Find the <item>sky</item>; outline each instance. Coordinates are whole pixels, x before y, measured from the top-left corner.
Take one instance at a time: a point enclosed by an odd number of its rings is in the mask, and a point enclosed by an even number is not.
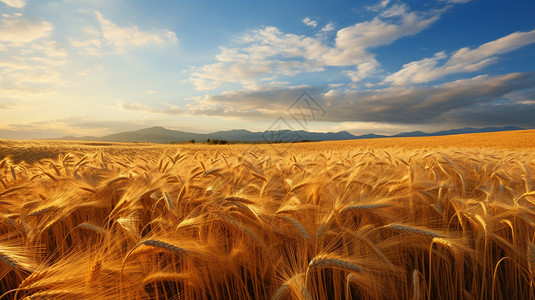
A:
[[[389,134],[417,130],[430,132],[444,129],[512,125],[535,129],[535,1],[469,0],[391,1],[314,1],[246,1],[38,0],[0,0],[0,138],[15,139],[49,138],[67,136],[98,136],[156,126],[185,131],[203,133],[234,129],[257,131],[283,128],[321,132],[346,131],[355,134]]]

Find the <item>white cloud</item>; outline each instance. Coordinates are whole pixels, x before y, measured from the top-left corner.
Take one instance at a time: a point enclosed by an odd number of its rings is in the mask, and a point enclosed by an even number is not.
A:
[[[302,21],[305,25],[310,26],[314,28],[319,24],[315,21],[310,19],[310,18],[307,17],[302,20]]]
[[[396,17],[400,17],[404,15],[408,11],[408,7],[403,3],[398,3],[400,4],[395,4],[386,9],[383,10],[380,14],[381,17],[389,18]]]
[[[335,28],[334,23],[330,22],[324,26],[321,30],[323,32],[327,32],[335,30]]]
[[[80,49],[79,53],[94,56],[100,57],[102,54],[102,43],[100,39],[98,38],[93,38],[85,40],[77,40],[69,37],[69,41],[72,46]]]
[[[43,41],[42,44],[35,44],[35,43],[31,45],[31,49],[42,53],[49,57],[56,58],[64,58],[68,56],[68,54],[66,50],[59,44],[55,41]]]
[[[424,83],[432,81],[451,74],[472,72],[480,70],[485,67],[496,62],[498,58],[497,56],[520,48],[530,44],[535,43],[535,30],[527,32],[516,32],[490,42],[484,44],[475,49],[462,48],[454,52],[447,61],[440,65],[448,56],[445,52],[438,52],[433,57],[420,60],[405,64],[401,70],[386,77],[384,81],[390,83],[397,85],[402,85],[414,83]]]
[[[178,39],[175,33],[168,29],[153,29],[149,31],[142,31],[135,25],[122,27],[105,18],[98,10],[95,13],[100,29],[92,26],[85,26],[82,30],[87,37],[81,39],[70,37],[69,41],[72,46],[79,49],[80,54],[90,55],[99,57],[105,54],[118,53],[122,53],[128,48],[151,46],[160,46],[168,44],[174,44],[178,43]]]
[[[261,74],[271,73],[273,68],[269,65],[269,61],[264,63],[257,63],[250,65],[237,63],[231,64],[217,63],[209,65],[205,65],[201,67],[193,68],[190,74],[190,81],[195,85],[198,90],[207,90],[216,88],[224,82],[240,82],[244,84],[251,83],[251,79]]]
[[[102,36],[108,45],[112,45],[116,50],[121,51],[129,47],[141,47],[151,45],[161,45],[169,43],[177,43],[178,41],[175,33],[168,29],[161,29],[153,30],[150,32],[139,30],[137,26],[135,25],[128,27],[121,27],[109,20],[103,17],[101,13],[97,11],[95,14],[100,25]]]
[[[331,88],[337,88],[342,86],[345,84],[339,83],[336,83],[332,84],[328,84],[328,87]]]
[[[59,69],[67,63],[67,61],[63,59],[55,57],[48,57],[40,50],[28,50],[20,53],[24,56],[12,56],[7,60],[0,61],[0,74],[3,78],[4,86],[10,87],[11,86],[24,89],[31,89],[32,84],[38,83],[59,84],[63,82],[62,74]]]
[[[68,54],[61,44],[48,38],[52,32],[53,28],[51,24],[45,21],[29,20],[19,13],[10,15],[6,14],[2,15],[3,19],[0,28],[0,40],[4,54],[0,60],[0,78],[2,78],[2,88],[1,97],[5,99],[34,100],[43,95],[49,95],[54,92],[53,87],[64,83],[63,69],[68,63]]]
[[[373,11],[377,12],[384,9],[389,5],[390,1],[391,0],[381,0],[380,2],[375,5],[366,7],[367,10]]]
[[[79,76],[86,76],[92,74],[100,74],[103,69],[104,71],[104,66],[102,65],[96,65],[89,68],[87,68],[78,73]]]
[[[374,60],[369,60],[371,61],[364,62],[358,65],[356,71],[347,71],[346,74],[351,78],[352,82],[358,82],[376,72],[377,68],[379,67],[379,63],[378,62]]]
[[[248,84],[252,81],[262,80],[266,78],[273,79],[280,75],[291,76],[304,72],[312,72],[323,71],[325,67],[333,67],[355,66],[358,73],[352,73],[353,77],[358,76],[360,81],[365,76],[372,74],[379,64],[375,59],[375,55],[369,51],[373,48],[389,44],[402,37],[416,34],[426,28],[440,17],[440,12],[424,13],[410,12],[406,6],[397,4],[384,18],[376,17],[372,20],[359,23],[338,30],[334,41],[328,41],[325,36],[310,36],[285,33],[275,27],[270,26],[246,32],[238,40],[243,46],[234,48],[221,47],[221,51],[216,57],[218,62],[198,67],[192,67],[189,80],[200,90],[214,89],[227,82]]]
[[[19,8],[23,8],[25,5],[25,0],[0,0],[0,2],[2,2],[7,5],[12,7]]]
[[[31,42],[40,38],[46,37],[50,35],[53,29],[52,25],[45,21],[35,21],[29,20],[18,14],[11,15],[3,14],[4,18],[0,27],[0,42],[6,42],[18,45]]]
[[[402,37],[416,34],[423,30],[438,19],[440,15],[433,15],[426,17],[417,14],[413,12],[409,12],[402,15],[399,22],[393,22],[385,21],[379,18],[375,18],[371,21],[359,23],[342,29],[338,31],[336,39],[336,47],[331,49],[324,54],[323,58],[327,64],[337,66],[352,65],[360,63],[364,59],[372,56],[367,50],[371,48],[389,44]]]

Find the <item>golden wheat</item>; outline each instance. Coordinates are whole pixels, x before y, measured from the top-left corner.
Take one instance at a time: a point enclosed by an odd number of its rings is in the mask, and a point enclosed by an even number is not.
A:
[[[72,142],[5,141],[0,143],[0,290],[5,293],[0,299],[348,299],[535,299],[535,245],[535,180],[531,175],[535,169],[533,146],[513,149],[501,141],[491,148],[483,138],[480,146],[465,137],[441,137],[430,139],[395,139],[371,141],[305,143],[288,145],[131,145]],[[510,140],[510,146],[519,145],[526,135],[500,133],[491,136]],[[399,147],[391,148],[392,142],[401,142]]]

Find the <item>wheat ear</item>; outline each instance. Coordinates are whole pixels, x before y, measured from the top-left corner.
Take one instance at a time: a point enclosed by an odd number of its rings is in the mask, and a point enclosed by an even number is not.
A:
[[[406,233],[419,235],[428,237],[439,238],[443,238],[443,236],[435,232],[428,230],[409,226],[398,224],[390,224],[383,227],[388,228]]]
[[[359,266],[344,260],[336,258],[331,258],[323,256],[319,256],[312,259],[309,264],[308,269],[314,270],[315,269],[331,268],[335,268],[349,271],[358,273],[363,269]]]
[[[310,237],[309,235],[301,224],[294,219],[290,217],[286,217],[285,215],[284,219],[292,223],[301,233],[306,239],[310,239]]]

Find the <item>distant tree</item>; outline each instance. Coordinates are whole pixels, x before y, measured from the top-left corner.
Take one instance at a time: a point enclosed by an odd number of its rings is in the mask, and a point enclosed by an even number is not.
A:
[[[189,143],[194,144],[195,144],[195,140],[193,139],[189,141]]]
[[[216,145],[229,144],[229,141],[225,140],[213,139],[208,139],[207,142],[209,144]]]

